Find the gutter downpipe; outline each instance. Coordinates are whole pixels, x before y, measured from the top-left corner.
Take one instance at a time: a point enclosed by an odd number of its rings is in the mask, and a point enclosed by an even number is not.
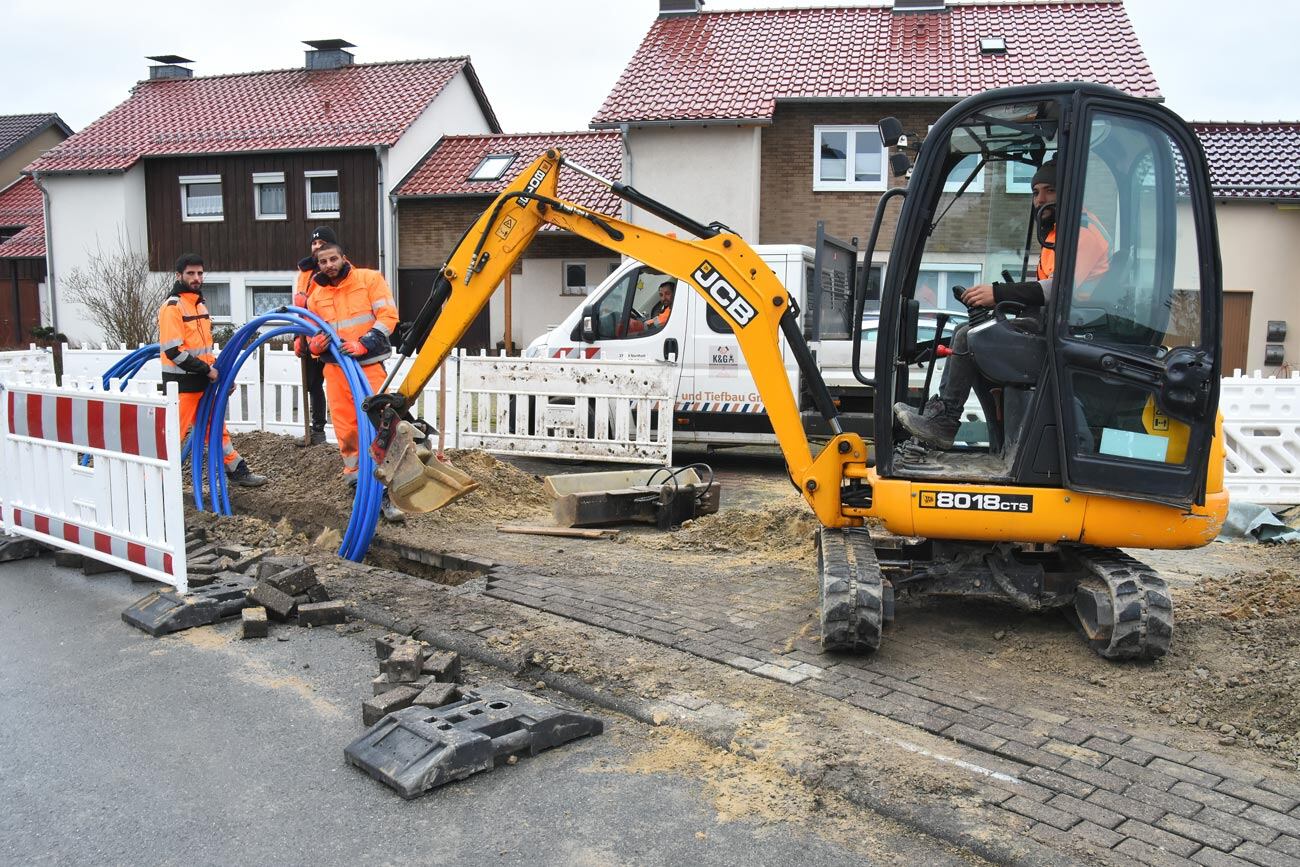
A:
[[[629,123],[621,123],[619,127],[620,139],[623,150],[626,175],[622,180],[625,185],[634,186],[633,159],[628,137],[630,127]],[[625,221],[629,223],[635,223],[634,205],[624,199]]]
[[[386,278],[388,277],[385,266],[387,259],[385,241],[385,206],[386,202],[383,157],[384,147],[377,144],[374,148],[376,157],[377,179],[378,243],[378,269]]]
[[[42,192],[44,209],[43,218],[45,222],[46,262],[47,267],[46,292],[49,303],[51,326],[56,334],[59,333],[57,304],[55,296],[54,242],[50,216],[52,211],[51,198],[48,190],[41,181],[39,171],[33,171],[31,176],[34,182]]]

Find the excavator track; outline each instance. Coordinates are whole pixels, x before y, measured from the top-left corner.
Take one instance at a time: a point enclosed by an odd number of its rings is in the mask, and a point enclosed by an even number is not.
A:
[[[861,652],[878,649],[880,643],[884,610],[882,573],[868,531],[861,529],[840,529],[822,528],[818,534],[819,609],[821,625],[821,641],[824,651]]]
[[[1073,618],[1092,648],[1105,659],[1157,659],[1169,650],[1173,633],[1173,606],[1166,582],[1151,568],[1117,549],[1092,549],[1078,552],[1078,560],[1089,576],[1079,583],[1072,612]]]

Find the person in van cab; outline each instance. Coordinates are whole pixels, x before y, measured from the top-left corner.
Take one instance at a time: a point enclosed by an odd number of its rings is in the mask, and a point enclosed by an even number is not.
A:
[[[658,289],[658,300],[643,319],[632,319],[629,323],[629,333],[650,333],[662,329],[670,318],[672,305],[674,301],[676,289],[676,279],[668,278],[661,283]]]

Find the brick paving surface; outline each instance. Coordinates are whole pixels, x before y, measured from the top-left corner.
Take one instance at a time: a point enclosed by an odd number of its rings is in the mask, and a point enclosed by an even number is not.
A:
[[[858,707],[982,751],[1013,780],[990,778],[981,785],[987,798],[1036,839],[1049,844],[1066,839],[1108,849],[1138,863],[1300,865],[1300,784],[1269,779],[1253,765],[1184,751],[1149,737],[977,692],[877,657],[831,656],[820,651],[810,589],[765,573],[760,580],[729,580],[720,594],[702,585],[654,586],[653,592],[629,593],[626,576],[592,574],[552,576],[498,565],[489,576],[486,593],[492,597],[661,644]]]

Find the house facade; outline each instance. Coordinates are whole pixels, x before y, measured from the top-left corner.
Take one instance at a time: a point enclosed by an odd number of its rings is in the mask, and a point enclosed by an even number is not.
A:
[[[0,190],[4,189],[19,179],[23,168],[42,154],[72,135],[72,131],[57,114],[51,113],[16,115],[0,115]]]
[[[197,251],[207,262],[206,295],[215,320],[238,324],[289,301],[298,260],[307,252],[310,232],[318,225],[331,226],[356,264],[376,268],[396,283],[394,189],[432,144],[449,132],[494,132],[500,128],[467,57],[357,65],[341,39],[312,44],[303,68],[194,78],[182,58],[166,57],[122,104],[27,167],[27,172],[45,193],[53,325],[76,342],[100,339],[99,328],[70,294],[60,290],[74,270],[87,271],[94,256],[147,255],[149,271],[166,277],[180,253]]]
[[[621,147],[617,133],[588,132],[514,135],[449,136],[439,141],[397,187],[399,283],[405,309],[424,300],[436,274],[468,227],[523,169],[548,148],[558,147],[571,159],[606,177],[618,177],[621,163]],[[511,273],[508,285],[496,292],[462,345],[469,349],[505,347],[519,349],[550,329],[581,303],[583,297],[618,265],[619,256],[569,232],[544,227]],[[620,201],[606,188],[572,171],[561,171],[558,195],[603,213],[620,214]]]

